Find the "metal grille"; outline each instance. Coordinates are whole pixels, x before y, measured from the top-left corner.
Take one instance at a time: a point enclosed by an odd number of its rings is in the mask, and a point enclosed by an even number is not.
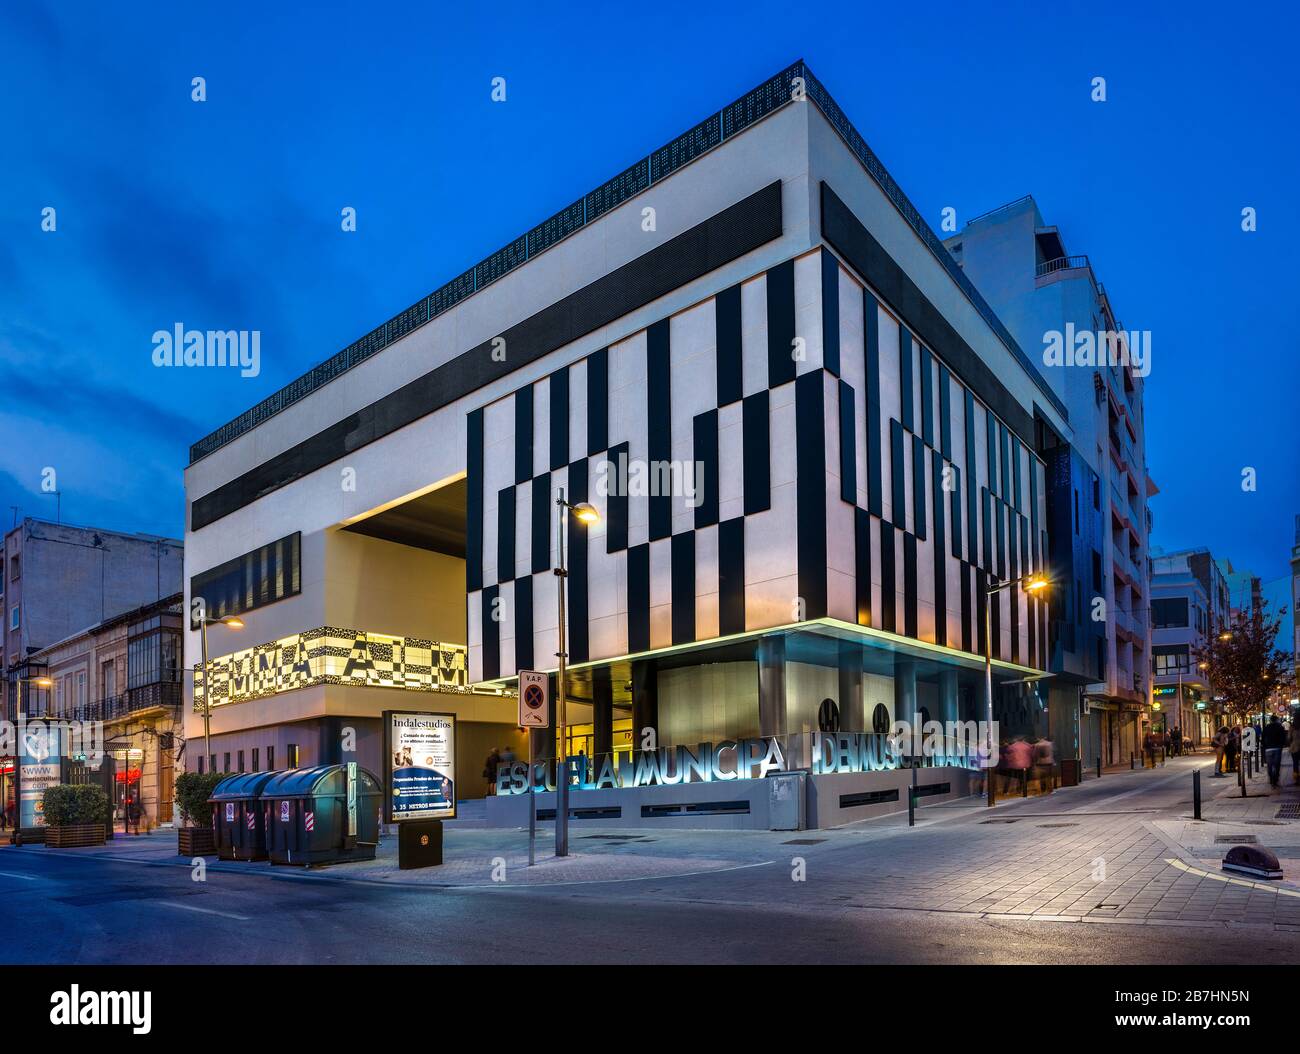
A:
[[[1300,818],[1300,802],[1295,801],[1282,803],[1274,816],[1279,819],[1295,819]]]

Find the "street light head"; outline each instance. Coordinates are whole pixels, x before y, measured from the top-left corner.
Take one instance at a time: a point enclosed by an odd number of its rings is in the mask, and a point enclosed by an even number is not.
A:
[[[1025,580],[1023,588],[1028,592],[1037,592],[1049,586],[1051,581],[1045,574],[1037,573],[1030,576]]]
[[[242,620],[235,616],[227,616],[218,620],[229,628],[237,630],[244,628],[244,624]]]
[[[600,515],[596,508],[590,504],[584,502],[570,507],[574,516],[581,522],[588,525],[596,523],[600,521]]]
[[[1230,632],[1226,631],[1219,634],[1219,640],[1224,641],[1231,640],[1234,635]]]
[[[32,683],[39,688],[44,689],[49,689],[54,687],[54,680],[48,677],[39,677],[34,679]]]

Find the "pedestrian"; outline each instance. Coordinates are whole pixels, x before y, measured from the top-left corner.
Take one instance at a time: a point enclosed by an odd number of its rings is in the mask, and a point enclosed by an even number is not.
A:
[[[1300,720],[1293,719],[1291,723],[1288,745],[1292,758],[1293,766],[1293,782],[1300,783]]]
[[[1275,788],[1279,785],[1282,752],[1288,741],[1286,733],[1277,715],[1272,715],[1261,736],[1270,785]]]
[[[513,765],[516,760],[516,756],[511,746],[507,743],[501,752],[500,757],[501,764],[508,766]]]
[[[1176,727],[1171,734],[1172,752],[1173,756],[1181,756],[1182,752],[1182,733],[1180,728]]]
[[[501,759],[498,748],[494,746],[490,751],[485,761],[483,776],[487,785],[486,795],[492,795],[495,791],[497,774]]]
[[[1225,773],[1226,751],[1229,740],[1229,734],[1226,726],[1221,726],[1212,739],[1212,745],[1215,750],[1215,765],[1214,776],[1220,776]]]
[[[1143,741],[1144,753],[1144,767],[1148,766],[1152,768],[1156,768],[1156,752],[1158,748],[1159,736],[1152,728],[1146,734]]]
[[[1228,771],[1237,771],[1241,746],[1242,729],[1240,725],[1234,725],[1228,734],[1228,741],[1225,753],[1227,759]]]
[[[1039,780],[1046,779],[1048,790],[1053,789],[1055,781],[1055,763],[1053,742],[1048,738],[1044,736],[1033,745],[1032,763],[1034,771],[1034,777]]]

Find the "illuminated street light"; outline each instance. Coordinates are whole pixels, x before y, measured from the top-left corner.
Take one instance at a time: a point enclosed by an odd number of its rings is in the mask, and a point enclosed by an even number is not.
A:
[[[203,709],[204,721],[205,755],[211,760],[212,756],[210,745],[210,704],[211,682],[208,659],[206,630],[209,624],[222,625],[234,630],[243,629],[245,624],[237,616],[231,615],[213,619],[203,614],[199,619],[201,638],[201,651],[204,691],[204,705]]]
[[[569,784],[567,766],[567,707],[566,676],[567,654],[566,647],[565,586],[567,571],[565,567],[566,511],[585,526],[599,522],[600,516],[596,508],[588,503],[569,504],[561,488],[556,503],[561,510],[558,526],[558,561],[555,574],[559,580],[557,589],[558,607],[557,731],[559,736],[556,765],[556,813],[555,856],[568,856],[568,818]]]
[[[985,656],[986,720],[990,742],[990,752],[994,746],[992,742],[994,722],[992,676],[992,631],[991,608],[994,596],[1003,590],[1018,584],[1027,592],[1036,593],[1040,592],[1051,584],[1051,578],[1043,572],[1035,572],[1017,579],[1011,579],[986,587],[985,620]],[[987,805],[991,807],[995,804],[993,773],[986,770],[986,791]]]

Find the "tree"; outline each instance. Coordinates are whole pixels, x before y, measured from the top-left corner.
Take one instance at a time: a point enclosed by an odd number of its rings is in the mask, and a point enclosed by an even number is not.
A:
[[[1263,602],[1249,611],[1234,611],[1231,617],[1203,647],[1193,649],[1194,659],[1203,669],[1217,697],[1223,696],[1225,709],[1244,723],[1251,717],[1266,711],[1270,698],[1294,684],[1293,656],[1274,647],[1286,608],[1282,606],[1275,615],[1268,611],[1268,601]]]

